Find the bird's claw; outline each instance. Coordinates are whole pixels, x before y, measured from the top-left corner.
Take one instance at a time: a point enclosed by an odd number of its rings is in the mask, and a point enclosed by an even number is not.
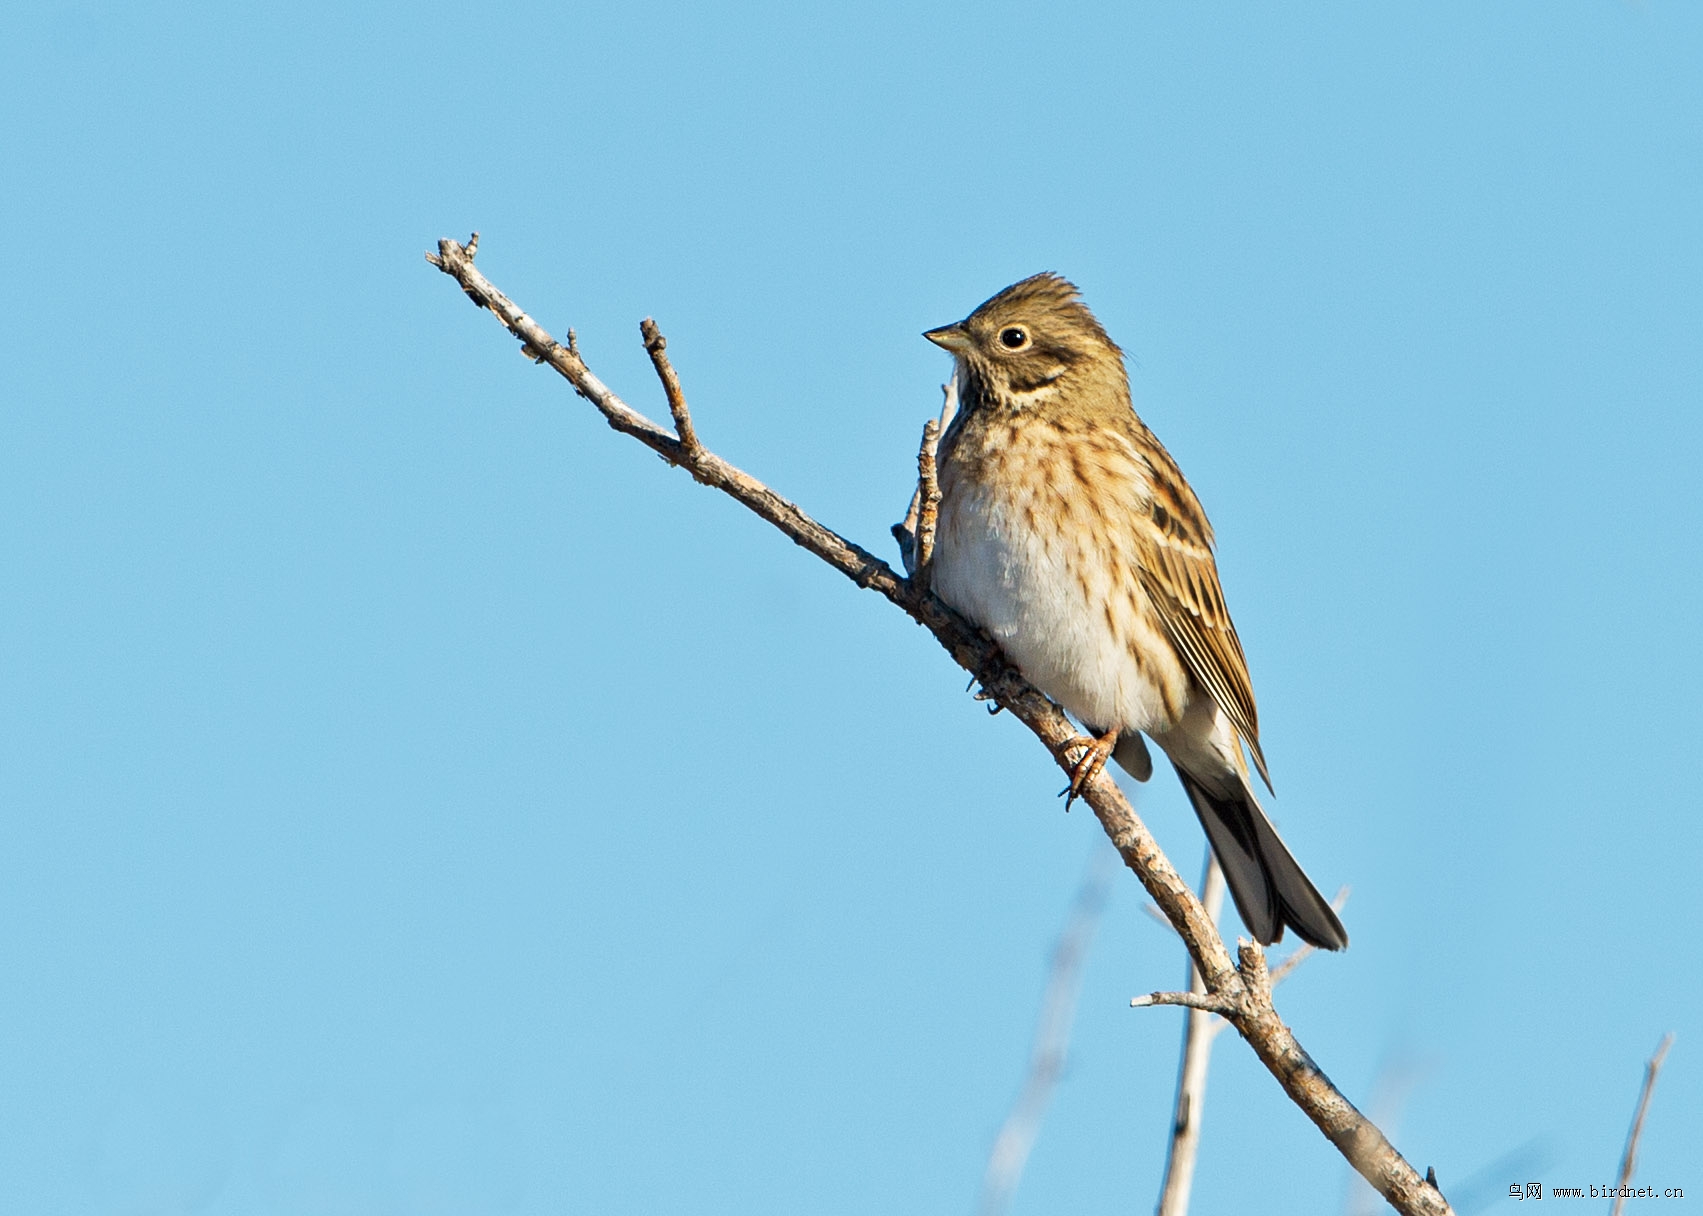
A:
[[[1098,737],[1088,736],[1079,736],[1065,745],[1067,749],[1080,746],[1084,749],[1083,754],[1070,769],[1070,784],[1058,795],[1065,798],[1067,812],[1075,800],[1083,796],[1087,787],[1103,770],[1116,746],[1119,730],[1114,729]]]

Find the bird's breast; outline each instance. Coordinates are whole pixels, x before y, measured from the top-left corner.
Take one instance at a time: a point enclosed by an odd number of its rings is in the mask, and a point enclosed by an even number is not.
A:
[[[1164,729],[1180,715],[1188,698],[1188,677],[1159,625],[1137,574],[1138,528],[1144,525],[1150,491],[1145,468],[1118,435],[1081,439],[1033,421],[997,431],[961,434],[941,462],[942,499],[932,566],[932,587],[943,600],[988,632],[1030,681],[1085,723],[1102,728]]]

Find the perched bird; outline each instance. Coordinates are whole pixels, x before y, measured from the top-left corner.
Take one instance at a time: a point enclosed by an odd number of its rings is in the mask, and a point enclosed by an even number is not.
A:
[[[1246,659],[1221,593],[1209,520],[1174,460],[1134,411],[1122,354],[1067,280],[1046,272],[1007,287],[959,322],[924,334],[956,357],[960,407],[938,445],[940,504],[929,575],[934,593],[994,638],[1028,681],[1061,705],[1095,736],[1071,775],[1073,796],[1112,758],[1138,781],[1152,775],[1144,734],[1168,755],[1206,831],[1245,926],[1263,944],[1280,940],[1287,925],[1313,946],[1341,950],[1348,942],[1342,923],[1283,843],[1253,792],[1243,745],[1270,789]]]

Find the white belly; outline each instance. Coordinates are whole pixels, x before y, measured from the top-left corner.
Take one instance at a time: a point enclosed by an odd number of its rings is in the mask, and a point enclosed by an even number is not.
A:
[[[965,480],[943,501],[932,563],[934,593],[993,637],[1029,681],[1087,726],[1164,733],[1189,698],[1189,680],[1168,642],[1158,633],[1126,551],[1120,553],[1103,525],[1082,517],[1078,504],[1062,503],[1053,487],[1036,487],[1032,501]],[[1036,515],[1066,520],[1066,526],[1049,529],[1035,526]]]

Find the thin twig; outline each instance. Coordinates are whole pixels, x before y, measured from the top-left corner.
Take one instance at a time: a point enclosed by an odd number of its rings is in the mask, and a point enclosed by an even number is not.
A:
[[[645,318],[641,323],[641,337],[663,387],[678,438],[688,457],[694,460],[702,451],[678,377],[666,353],[667,341],[652,318]]]
[[[1073,912],[1054,949],[1044,998],[1024,1085],[995,1140],[984,1176],[978,1211],[984,1216],[997,1216],[1007,1210],[1034,1145],[1045,1109],[1064,1069],[1083,966],[1108,895],[1114,855],[1102,846],[1094,850],[1073,906]]]
[[[1674,1032],[1668,1032],[1661,1041],[1647,1064],[1640,1097],[1623,1156],[1611,1216],[1620,1216],[1636,1165],[1636,1156],[1646,1114],[1658,1073],[1674,1040]]]
[[[1200,1140],[1208,1069],[1216,1029],[1227,1024],[1204,1009],[1187,1009],[1172,1126],[1169,1138],[1158,1216],[1187,1216]],[[1201,885],[1201,900],[1213,922],[1217,922],[1225,891],[1225,877],[1209,845]],[[1190,994],[1205,994],[1205,981],[1191,959],[1188,966]]]
[[[955,370],[953,376],[942,386],[943,404],[932,435],[926,424],[918,457],[919,479],[903,522],[892,526],[891,532],[899,546],[903,563],[908,575],[915,578],[922,566],[917,543],[923,520],[925,503],[930,497],[929,486],[933,483],[934,490],[929,519],[929,550],[932,557],[933,526],[938,510],[938,486],[935,472],[938,443],[958,411],[957,375]]]
[[[916,525],[916,571],[914,576],[927,580],[934,546],[941,492],[939,487],[936,454],[940,433],[940,425],[932,419],[925,423],[918,459],[920,505]]]
[[[1174,991],[1159,990],[1131,998],[1130,1003],[1131,1008],[1145,1008],[1167,1006],[1177,1006],[1227,1017],[1238,1010],[1239,1005],[1216,994],[1185,991]]]
[[[887,563],[828,529],[760,481],[704,449],[689,454],[681,440],[630,407],[593,374],[578,353],[562,345],[493,285],[474,265],[467,246],[445,238],[427,261],[454,279],[476,304],[493,312],[505,327],[593,404],[611,426],[685,468],[695,480],[726,493],[863,588],[873,590],[923,625],[998,704],[1024,723],[1068,773],[1078,734],[1061,709],[1021,677],[991,640],[932,595],[898,575]],[[1325,1135],[1398,1211],[1414,1216],[1442,1216],[1450,1207],[1318,1068],[1274,1010],[1262,952],[1243,945],[1237,966],[1197,898],[1173,867],[1109,774],[1101,772],[1085,785],[1083,796],[1122,858],[1179,933],[1205,979],[1207,991],[1225,1002],[1231,1022],[1287,1093]]]

